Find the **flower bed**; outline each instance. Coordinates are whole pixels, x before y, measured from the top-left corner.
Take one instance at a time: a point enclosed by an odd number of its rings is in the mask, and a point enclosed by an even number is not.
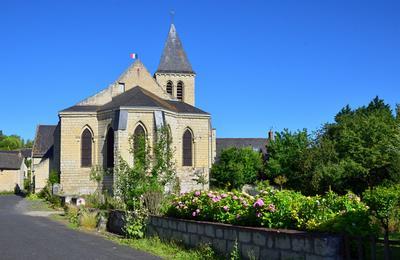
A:
[[[208,192],[198,191],[191,192],[175,198],[167,212],[168,216],[177,218],[216,222],[246,226],[255,226],[273,228],[280,228],[313,231],[320,231],[338,233],[345,233],[353,235],[365,235],[374,232],[374,228],[370,224],[367,206],[355,195],[351,193],[343,196],[330,192],[323,196],[318,196],[308,197],[293,191],[280,191],[269,189],[254,197],[240,192],[224,192],[212,191]]]

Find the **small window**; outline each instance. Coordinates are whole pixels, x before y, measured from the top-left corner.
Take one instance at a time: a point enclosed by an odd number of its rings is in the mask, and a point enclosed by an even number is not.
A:
[[[118,83],[119,87],[119,91],[122,92],[120,93],[125,92],[125,83],[121,82]]]
[[[170,81],[167,82],[166,90],[168,94],[172,95],[173,93],[173,83]]]
[[[193,158],[192,160],[193,154],[193,141],[192,132],[191,134],[190,130],[186,130],[183,136],[183,166],[192,166],[193,164]]]
[[[92,165],[92,136],[91,132],[87,129],[85,129],[82,134],[81,139],[81,167],[91,167]]]
[[[177,99],[181,101],[183,101],[183,82],[181,81],[180,80],[177,84]]]

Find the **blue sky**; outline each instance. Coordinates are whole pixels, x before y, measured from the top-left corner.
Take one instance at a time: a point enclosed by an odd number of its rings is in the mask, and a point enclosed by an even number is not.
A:
[[[103,89],[115,80],[131,64],[130,53],[137,52],[145,65],[152,73],[156,70],[167,34],[170,21],[170,10],[175,9],[175,25],[194,69],[197,73],[196,90],[196,105],[212,114],[218,137],[265,137],[270,127],[277,131],[287,128],[293,130],[305,128],[313,130],[332,120],[337,111],[347,104],[356,107],[367,103],[377,94],[392,106],[400,102],[400,1],[351,1],[347,0],[301,1],[214,1],[168,1],[164,0],[156,1],[36,1],[0,0],[0,128],[7,134],[18,134],[25,138],[33,138],[37,124],[56,124],[58,120],[57,112]]]

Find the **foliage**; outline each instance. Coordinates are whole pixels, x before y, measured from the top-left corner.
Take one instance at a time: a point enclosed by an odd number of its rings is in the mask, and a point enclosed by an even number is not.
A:
[[[54,169],[50,171],[48,181],[49,186],[51,186],[57,183],[60,183],[60,177],[59,173],[55,170]]]
[[[344,107],[335,117],[335,122],[326,124],[311,136],[305,130],[292,133],[287,130],[277,134],[274,140],[268,141],[267,148],[270,157],[266,167],[266,173],[271,180],[280,175],[284,175],[288,180],[285,187],[300,191],[304,194],[321,194],[331,189],[341,194],[345,194],[348,189],[359,195],[366,189],[385,183],[398,183],[400,179],[400,130],[399,109],[395,117],[388,105],[382,100],[377,97],[367,105],[353,110],[348,106]]]
[[[225,257],[216,254],[210,246],[206,244],[201,244],[198,248],[188,249],[183,245],[177,242],[171,241],[162,241],[157,237],[153,237],[138,239],[123,239],[112,236],[114,237],[109,237],[109,238],[121,244],[129,246],[139,250],[148,252],[161,257],[164,259],[184,260],[188,259],[195,260],[204,260],[225,259]]]
[[[67,217],[68,221],[72,224],[76,226],[78,226],[79,222],[79,208],[75,206],[71,205],[65,205],[64,209],[66,217]]]
[[[141,198],[146,192],[164,192],[164,185],[169,185],[174,186],[176,172],[172,160],[172,152],[170,148],[171,140],[169,133],[168,126],[165,126],[158,129],[157,139],[153,149],[149,146],[149,140],[144,136],[138,136],[130,138],[132,150],[131,151],[134,157],[134,165],[130,166],[122,157],[119,157],[119,162],[116,171],[118,177],[116,183],[116,193],[117,197],[121,198],[128,210],[134,210],[141,207],[143,202]]]
[[[240,254],[240,253],[237,240],[236,239],[232,250],[233,251],[231,251],[229,259],[232,260],[239,260],[241,259]]]
[[[241,225],[266,227],[271,228],[287,228],[291,229],[320,231],[343,232],[350,234],[365,234],[375,232],[374,227],[369,224],[368,210],[365,204],[360,201],[359,197],[351,193],[342,196],[329,192],[323,196],[319,196],[307,197],[298,192],[286,190],[279,191],[271,188],[263,191],[258,195],[254,197],[244,193],[236,192],[217,192],[213,191],[207,192],[195,191],[175,198],[168,210],[167,215],[173,217],[188,219],[218,222]]]
[[[129,211],[125,212],[124,217],[124,222],[125,224],[123,228],[124,233],[127,238],[143,238],[145,233],[145,223],[147,219],[148,215],[148,214],[147,210],[143,207],[139,208],[137,208],[133,211]]]
[[[98,212],[89,210],[84,208],[81,208],[79,211],[79,226],[83,227],[87,229],[95,229],[97,225],[98,219]]]
[[[232,147],[222,151],[219,159],[212,167],[211,171],[212,179],[215,180],[215,185],[219,187],[226,188],[230,190],[235,189],[241,189],[244,184],[250,184],[254,183],[262,170],[263,166],[263,161],[262,156],[259,152],[255,151],[250,148],[238,148]]]
[[[3,134],[3,133],[0,129],[0,150],[14,150],[22,148],[32,148],[33,144],[33,141],[29,140],[30,139],[26,140],[26,141],[19,136],[17,135],[10,135],[8,136]]]
[[[287,178],[284,176],[280,175],[274,178],[274,182],[278,185],[279,185],[280,189],[282,190],[283,185],[287,182]]]
[[[394,185],[396,186],[384,187],[377,187],[373,189],[368,190],[363,193],[364,198],[363,199],[369,207],[370,212],[378,219],[382,227],[387,231],[389,230],[389,224],[391,219],[398,219],[400,216],[400,185]]]

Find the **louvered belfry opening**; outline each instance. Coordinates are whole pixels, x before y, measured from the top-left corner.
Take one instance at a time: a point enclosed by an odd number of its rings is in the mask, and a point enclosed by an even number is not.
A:
[[[192,145],[193,147],[193,140],[192,133],[189,131],[191,130],[186,130],[183,136],[183,166],[192,166],[193,164],[193,158],[192,160],[193,154],[193,150]]]
[[[172,95],[173,93],[173,83],[170,81],[167,82],[166,90],[168,94]]]
[[[181,81],[180,80],[177,84],[177,99],[181,101],[183,101],[183,82]]]
[[[91,167],[92,165],[92,136],[91,132],[87,129],[85,129],[82,134],[81,139],[81,167]]]
[[[111,128],[109,128],[109,129],[106,136],[106,167],[109,168],[113,168],[114,166],[114,130]]]

